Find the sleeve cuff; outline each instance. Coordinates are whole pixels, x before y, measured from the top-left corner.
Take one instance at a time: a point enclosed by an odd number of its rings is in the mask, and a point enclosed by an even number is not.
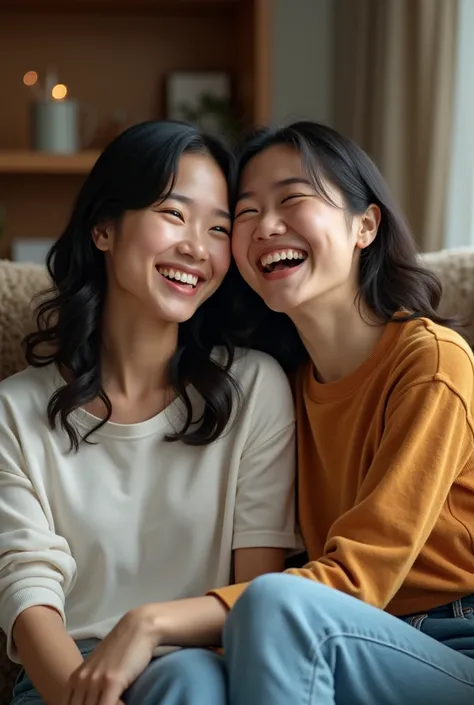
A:
[[[296,536],[291,533],[284,533],[268,531],[252,531],[248,532],[235,534],[233,539],[232,550],[247,548],[274,548],[293,549],[298,548],[298,541]]]
[[[65,623],[64,605],[63,600],[54,590],[43,587],[37,588],[24,588],[13,594],[6,602],[2,604],[2,627],[6,633],[7,641],[7,654],[10,660],[16,663],[21,663],[12,637],[13,626],[16,620],[22,612],[29,608],[36,606],[44,606],[54,608],[60,615]]]
[[[242,583],[240,584],[236,584],[225,587],[212,590],[207,593],[209,595],[215,597],[221,601],[228,610],[232,609],[234,605],[250,583]]]

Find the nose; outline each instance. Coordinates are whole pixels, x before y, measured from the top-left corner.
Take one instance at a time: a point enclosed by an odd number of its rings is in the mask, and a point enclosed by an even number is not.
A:
[[[286,224],[277,213],[267,212],[262,214],[256,227],[254,233],[254,240],[264,240],[272,238],[272,237],[285,234],[287,230]]]
[[[177,246],[178,252],[182,255],[187,256],[197,261],[207,261],[209,258],[209,254],[205,238],[196,231],[190,234],[184,239],[179,242]]]

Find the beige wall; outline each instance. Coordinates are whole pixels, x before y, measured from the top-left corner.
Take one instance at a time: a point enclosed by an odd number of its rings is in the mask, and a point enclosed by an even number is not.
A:
[[[474,28],[474,0],[458,0],[458,30],[457,63],[455,85],[454,112],[451,141],[450,170],[448,186],[448,198],[445,222],[445,237],[444,248],[474,247],[474,133],[473,129],[474,117],[474,93],[472,87],[474,56],[473,32]]]
[[[272,121],[278,123],[291,119],[308,118],[331,124],[332,114],[333,18],[334,12],[334,0],[274,0],[272,63],[272,106],[271,113]]]

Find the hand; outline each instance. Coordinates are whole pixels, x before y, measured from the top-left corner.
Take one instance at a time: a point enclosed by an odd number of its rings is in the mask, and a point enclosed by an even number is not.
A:
[[[118,705],[123,692],[131,685],[150,663],[157,639],[147,608],[144,606],[127,613],[98,645],[86,660],[71,676],[64,698],[64,705]]]

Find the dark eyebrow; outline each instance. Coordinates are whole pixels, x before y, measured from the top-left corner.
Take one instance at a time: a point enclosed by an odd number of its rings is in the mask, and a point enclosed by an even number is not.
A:
[[[291,177],[271,183],[272,189],[276,189],[286,185],[299,184],[309,186],[313,188],[315,187],[309,180],[302,177]],[[248,192],[243,192],[238,195],[236,201],[238,201],[255,196],[255,192],[251,191],[246,191]]]
[[[192,199],[176,192],[172,192],[167,195],[165,200],[172,199],[187,205],[192,205],[195,201]],[[230,221],[232,221],[232,217],[229,211],[217,208],[218,209],[213,209],[213,213],[217,216],[225,218]]]

